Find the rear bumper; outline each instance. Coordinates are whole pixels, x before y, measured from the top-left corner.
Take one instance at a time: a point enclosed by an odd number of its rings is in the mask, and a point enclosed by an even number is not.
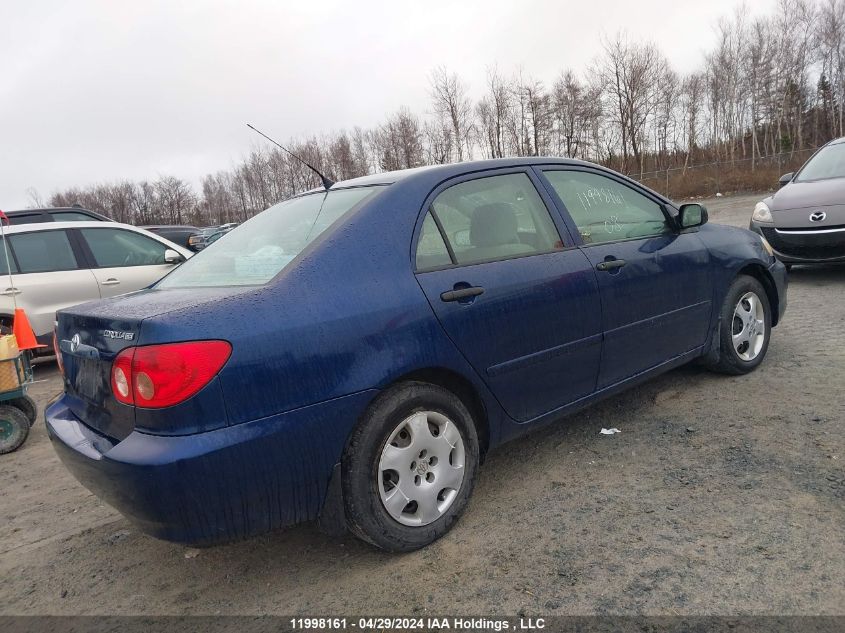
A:
[[[376,391],[366,391],[268,418],[203,433],[181,436],[156,436],[135,431],[117,444],[87,427],[67,407],[62,396],[45,410],[46,425],[55,449],[63,463],[86,488],[124,514],[144,532],[165,540],[194,544],[211,544],[236,540],[295,523],[315,519],[322,508],[333,466],[339,461],[349,432]]]
[[[836,227],[821,229],[789,229],[767,225],[761,225],[752,221],[749,228],[764,237],[772,247],[778,259],[786,263],[830,263],[845,262],[845,229]]]

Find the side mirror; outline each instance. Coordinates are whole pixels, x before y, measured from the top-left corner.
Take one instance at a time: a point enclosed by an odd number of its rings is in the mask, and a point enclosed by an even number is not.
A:
[[[177,264],[185,261],[185,257],[178,252],[172,249],[167,249],[164,254],[164,259],[166,263],[171,264]]]
[[[779,186],[782,187],[788,184],[792,181],[795,172],[791,172],[781,176],[779,179]]]
[[[708,221],[708,214],[706,209],[703,205],[696,203],[682,204],[679,209],[678,222],[681,229],[685,229],[700,226],[704,224]]]

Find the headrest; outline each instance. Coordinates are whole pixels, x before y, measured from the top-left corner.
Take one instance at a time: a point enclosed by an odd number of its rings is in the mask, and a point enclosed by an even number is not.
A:
[[[470,229],[470,242],[473,247],[488,247],[514,243],[518,243],[518,222],[516,212],[513,206],[508,203],[495,203],[478,206],[473,213]]]

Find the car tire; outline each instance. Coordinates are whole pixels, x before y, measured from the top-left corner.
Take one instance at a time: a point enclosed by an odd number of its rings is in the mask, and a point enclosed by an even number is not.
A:
[[[29,421],[24,413],[18,409],[4,404],[0,406],[0,454],[4,454],[12,452],[21,446],[27,438],[30,427]]]
[[[730,375],[739,375],[751,372],[763,361],[767,351],[771,333],[771,310],[767,294],[759,281],[750,276],[740,275],[732,283],[726,295],[721,309],[719,334],[720,338],[719,360],[710,366],[711,370]]]
[[[341,475],[345,514],[348,527],[353,534],[379,548],[392,552],[409,552],[428,545],[448,532],[464,511],[474,486],[479,463],[479,443],[475,424],[468,408],[455,394],[439,386],[418,382],[407,382],[392,387],[378,396],[365,413],[353,432],[343,456]]]
[[[29,395],[25,395],[18,398],[7,400],[5,404],[12,406],[22,411],[27,418],[31,426],[36,422],[37,416],[37,406],[34,400]]]

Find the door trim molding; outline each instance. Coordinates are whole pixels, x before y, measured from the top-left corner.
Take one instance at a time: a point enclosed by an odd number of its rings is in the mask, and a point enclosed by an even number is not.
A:
[[[546,361],[559,356],[581,350],[587,347],[602,343],[603,334],[600,332],[590,336],[513,359],[497,364],[486,369],[487,376],[494,377],[538,363]]]

